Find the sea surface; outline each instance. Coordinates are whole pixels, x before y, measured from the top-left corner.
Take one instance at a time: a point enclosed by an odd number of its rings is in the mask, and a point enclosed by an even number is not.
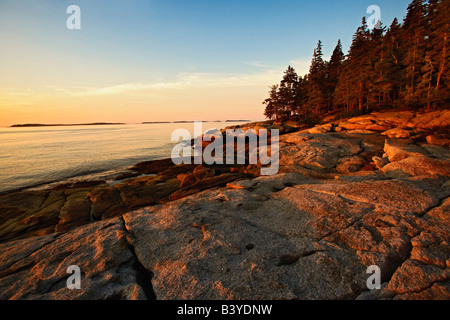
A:
[[[151,124],[99,125],[47,127],[9,128],[0,128],[0,193],[45,185],[53,182],[62,181],[71,178],[103,178],[107,176],[143,161],[170,158],[172,149],[177,142],[170,142],[173,131],[177,129],[188,129],[194,139],[194,123],[159,123]],[[220,129],[240,123],[234,122],[203,122],[203,133],[209,129]]]

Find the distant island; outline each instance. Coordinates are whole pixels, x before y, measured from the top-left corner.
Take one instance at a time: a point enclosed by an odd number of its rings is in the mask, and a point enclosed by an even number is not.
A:
[[[126,123],[113,123],[100,122],[96,123],[92,123],[74,124],[15,124],[11,126],[11,128],[22,127],[48,127],[67,126],[88,126],[107,125],[123,125]]]
[[[35,123],[27,124],[15,124],[10,126],[10,128],[14,128],[35,127],[48,127],[71,126],[89,126],[112,125],[124,125],[127,123],[115,123],[101,122],[97,122],[95,123],[91,123],[69,124],[45,124]],[[173,123],[177,124],[184,123],[193,123],[196,121],[175,121],[171,122],[169,121],[165,121],[157,122],[159,121],[155,121],[153,122],[143,122],[140,124],[168,124]],[[202,121],[205,122],[224,122],[228,123],[233,122],[250,122],[250,120],[219,120],[215,121]]]
[[[142,122],[142,124],[167,124],[172,122],[165,121],[159,122],[156,121],[152,122]]]
[[[157,122],[159,121],[149,122],[143,122],[140,124],[167,124],[172,123],[176,124],[189,123],[193,123],[196,121],[190,120],[184,120],[180,121],[172,121],[174,122],[167,121]],[[250,120],[224,120],[208,121],[202,120],[202,122],[223,122],[227,123],[234,122],[245,122],[247,123],[252,121]]]

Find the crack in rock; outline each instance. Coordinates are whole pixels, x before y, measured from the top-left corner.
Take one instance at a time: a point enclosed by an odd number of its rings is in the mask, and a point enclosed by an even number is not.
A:
[[[152,284],[152,280],[154,275],[151,271],[146,269],[139,259],[136,253],[134,245],[130,238],[130,237],[134,237],[133,236],[128,229],[124,218],[121,216],[119,218],[123,224],[124,229],[127,234],[126,241],[129,249],[134,259],[134,263],[132,266],[136,273],[136,279],[137,283],[143,290],[148,300],[156,300],[157,298],[154,290]]]

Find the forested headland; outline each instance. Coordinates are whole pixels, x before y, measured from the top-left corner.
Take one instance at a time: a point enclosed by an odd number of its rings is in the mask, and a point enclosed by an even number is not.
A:
[[[450,92],[450,82],[448,69],[449,61],[449,46],[450,0],[414,0],[408,7],[406,17],[401,24],[396,17],[388,28],[380,22],[370,31],[365,18],[362,19],[362,25],[356,30],[348,53],[344,55],[340,39],[329,61],[323,60],[322,41],[319,41],[314,53],[308,75],[301,76],[289,65],[280,83],[270,87],[268,98],[262,103],[266,105],[264,114],[267,118],[277,121],[296,120],[312,123],[325,114],[333,114],[344,116],[353,116],[385,109],[423,109],[432,110],[448,108]]]

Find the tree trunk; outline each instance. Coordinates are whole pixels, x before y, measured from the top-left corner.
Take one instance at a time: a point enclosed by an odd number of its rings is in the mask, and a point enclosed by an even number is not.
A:
[[[447,55],[446,51],[447,51],[446,47],[446,43],[448,39],[448,35],[446,31],[444,37],[444,44],[443,49],[442,58],[438,74],[437,79],[436,87],[436,91],[438,91],[439,90],[440,82],[442,75],[445,69],[446,55]],[[446,26],[445,30],[448,30],[449,26],[449,24],[446,24]]]
[[[360,88],[359,93],[359,110],[362,110],[363,99],[362,94],[362,82],[360,82],[359,85]]]

